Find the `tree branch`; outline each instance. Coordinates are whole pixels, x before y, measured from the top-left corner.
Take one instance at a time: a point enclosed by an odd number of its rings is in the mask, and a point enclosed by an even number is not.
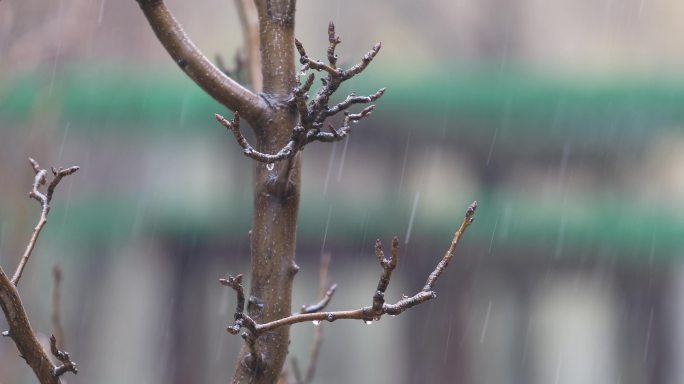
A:
[[[375,106],[371,105],[365,108],[360,113],[350,113],[346,111],[352,106],[358,104],[366,104],[374,102],[384,94],[385,87],[368,96],[358,96],[353,93],[346,97],[342,102],[329,106],[330,98],[343,82],[362,72],[370,63],[380,50],[380,43],[376,44],[363,58],[361,62],[346,70],[336,67],[337,62],[336,47],[342,42],[335,33],[334,24],[330,22],[328,32],[329,46],[327,50],[328,64],[318,60],[311,59],[307,54],[301,42],[295,39],[295,45],[300,55],[301,68],[297,80],[297,85],[293,90],[289,102],[297,108],[300,116],[299,124],[294,127],[289,141],[279,150],[273,154],[263,153],[254,149],[239,132],[239,119],[235,119],[231,122],[217,114],[216,118],[220,123],[233,132],[245,155],[257,161],[264,163],[273,163],[283,160],[292,158],[308,144],[314,141],[329,142],[343,140],[351,130],[351,123],[356,123],[371,114]],[[308,93],[314,81],[315,74],[310,72],[302,84],[299,78],[311,70],[327,72],[327,77],[321,78],[323,85],[318,91],[313,99],[309,101]],[[329,132],[322,132],[326,119],[344,111],[345,117],[343,125],[338,128],[328,125]]]
[[[190,39],[162,0],[137,0],[150,25],[159,40],[172,58],[187,75],[208,94],[231,110],[235,111],[239,110],[249,121],[257,121],[268,114],[268,108],[264,100],[227,76],[220,70],[204,55],[198,49]]]
[[[323,327],[317,324],[314,330],[314,338],[310,352],[309,364],[307,370],[306,375],[302,377],[296,357],[291,357],[291,365],[296,384],[308,384],[312,382],[315,375],[316,367],[323,338]],[[299,313],[314,313],[324,309],[330,301],[335,291],[337,284],[334,284],[326,290],[328,279],[330,259],[330,253],[322,253],[319,271],[319,296],[323,298],[316,304],[309,306],[303,305]]]
[[[466,211],[463,221],[455,233],[450,245],[442,258],[428,277],[422,290],[410,297],[405,296],[394,304],[387,304],[384,299],[385,291],[388,287],[392,271],[396,267],[398,259],[398,238],[393,238],[391,258],[387,259],[384,255],[380,241],[376,242],[376,255],[383,269],[376,291],[372,299],[372,305],[353,310],[345,311],[300,313],[262,324],[256,322],[241,310],[236,311],[235,316],[236,320],[234,325],[227,330],[235,335],[239,330],[236,326],[244,328],[250,335],[250,340],[255,340],[266,333],[282,327],[304,322],[317,322],[326,321],[330,322],[340,319],[347,319],[362,320],[368,323],[379,320],[384,314],[397,315],[415,306],[435,298],[436,294],[434,287],[437,281],[446,268],[453,257],[461,238],[474,219],[474,215],[477,207],[477,202],[473,202]],[[242,290],[240,275],[226,279],[222,279],[222,283],[231,287],[237,292],[239,304]],[[233,282],[229,286],[224,281]]]
[[[46,195],[39,191],[40,186],[46,184],[46,179],[47,171],[44,169],[41,170],[37,162],[33,158],[28,158],[35,173],[34,181],[32,185],[32,189],[29,193],[29,197],[33,198],[41,204],[41,215],[18,266],[12,279],[12,283],[16,286],[21,278],[24,269],[35,247],[37,239],[46,223],[50,208],[50,203],[55,189],[64,176],[71,175],[80,169],[76,166],[65,169],[61,168],[58,169],[52,168],[52,172],[54,177],[47,187]]]
[[[261,71],[261,63],[259,25],[257,10],[253,0],[235,0],[243,35],[244,42],[242,49],[243,54],[241,55],[246,65],[250,85],[255,93],[261,92],[263,79]]]
[[[9,278],[0,266],[0,306],[9,325],[9,331],[3,333],[14,341],[21,356],[33,370],[40,384],[61,384],[60,376],[67,371],[77,373],[77,367],[70,358],[68,353],[61,351],[57,348],[54,334],[51,338],[51,349],[54,355],[62,364],[58,366],[53,364],[47,353],[39,341],[30,323],[17,288],[18,281],[35,246],[36,241],[41,230],[47,221],[50,206],[49,205],[56,187],[64,176],[70,175],[77,171],[78,167],[51,169],[54,177],[48,185],[45,195],[38,189],[47,183],[47,170],[41,168],[35,160],[29,159],[35,175],[30,196],[41,204],[41,213],[39,223],[35,229],[13,279]]]
[[[69,353],[58,349],[57,345],[57,341],[55,335],[51,335],[50,340],[50,345],[52,354],[63,364],[54,368],[54,376],[58,377],[67,372],[70,371],[77,375],[78,371],[76,364],[70,359]]]

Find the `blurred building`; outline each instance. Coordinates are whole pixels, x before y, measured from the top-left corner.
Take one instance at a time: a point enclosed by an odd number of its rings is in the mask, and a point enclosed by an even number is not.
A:
[[[673,0],[585,1],[550,0],[423,1],[341,2],[299,2],[297,29],[309,52],[325,53],[327,20],[335,20],[343,40],[342,61],[350,64],[379,39],[384,48],[371,68],[346,89],[363,93],[389,87],[372,118],[361,123],[346,142],[310,145],[305,152],[296,287],[294,307],[316,299],[318,258],[323,251],[333,253],[331,276],[340,285],[331,309],[347,309],[369,304],[380,271],[371,249],[375,238],[402,237],[401,262],[388,293],[393,300],[419,289],[447,246],[465,208],[473,199],[480,201],[479,213],[438,289],[438,299],[396,318],[383,318],[379,324],[340,322],[326,326],[317,383],[349,383],[371,376],[377,383],[678,383],[683,381],[684,333],[683,237],[684,229],[684,49],[676,39],[683,34],[684,3]],[[241,340],[225,333],[234,297],[216,283],[217,277],[248,270],[247,232],[251,223],[251,162],[213,118],[213,112],[226,112],[181,74],[154,37],[134,2],[64,0],[48,4],[0,2],[0,225],[0,265],[11,271],[35,221],[36,204],[25,197],[32,176],[25,157],[34,156],[44,165],[81,165],[83,170],[59,187],[48,226],[20,287],[34,327],[50,334],[50,270],[56,262],[64,268],[63,310],[68,347],[82,371],[69,382],[156,383],[220,382],[229,380]],[[228,62],[242,41],[232,2],[168,2],[189,33],[208,56],[219,54]],[[10,341],[0,342],[0,382],[34,382]],[[292,352],[305,365],[312,332],[306,325],[293,327]]]

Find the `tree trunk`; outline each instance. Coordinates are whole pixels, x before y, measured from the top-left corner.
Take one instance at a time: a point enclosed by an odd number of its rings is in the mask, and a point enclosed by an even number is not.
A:
[[[261,323],[286,317],[291,314],[291,302],[292,282],[298,268],[295,263],[296,228],[300,194],[300,160],[298,155],[292,159],[269,165],[256,162],[253,221],[251,232],[251,283],[249,315]],[[251,122],[257,137],[257,150],[264,153],[275,153],[287,143],[297,122],[298,116],[296,109],[286,101],[290,96],[295,85],[294,34],[295,0],[258,0],[257,4],[260,28],[263,86],[263,96],[273,110],[264,121]],[[256,368],[249,348],[244,345],[238,360],[234,378],[234,383],[249,383],[270,384],[276,382],[286,360],[289,343],[289,327],[283,327],[257,338],[256,347],[258,354]]]

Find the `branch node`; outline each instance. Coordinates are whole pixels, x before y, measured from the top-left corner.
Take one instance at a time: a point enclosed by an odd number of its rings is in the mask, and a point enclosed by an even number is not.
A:
[[[78,371],[77,365],[72,361],[68,352],[62,351],[58,349],[57,345],[57,341],[55,336],[51,334],[50,341],[50,347],[52,354],[63,364],[54,368],[54,373],[55,377],[58,377],[69,371],[77,375]]]

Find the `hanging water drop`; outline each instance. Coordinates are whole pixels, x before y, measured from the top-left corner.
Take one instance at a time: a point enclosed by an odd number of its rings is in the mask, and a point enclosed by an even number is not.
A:
[[[320,320],[313,320],[312,322],[314,326],[318,326],[321,322]]]
[[[270,171],[274,169],[274,163],[268,163],[266,167],[268,171],[269,170]]]
[[[370,325],[374,322],[371,320],[364,320],[364,322],[366,325]]]

